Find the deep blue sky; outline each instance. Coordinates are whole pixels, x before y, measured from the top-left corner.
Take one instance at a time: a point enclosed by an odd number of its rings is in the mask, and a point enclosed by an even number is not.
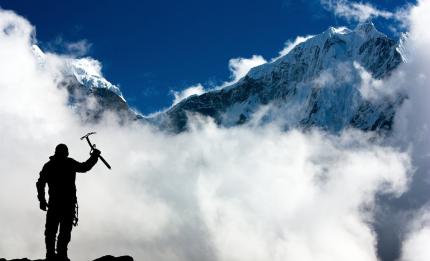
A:
[[[332,25],[336,26],[345,25],[353,27],[354,23],[336,17],[321,6],[319,0],[217,0],[213,1],[191,0],[152,0],[107,0],[99,1],[81,0],[67,1],[53,0],[29,1],[11,0],[0,0],[0,6],[4,9],[11,9],[28,19],[36,28],[37,38],[43,49],[56,48],[55,41],[61,37],[66,43],[85,39],[93,44],[88,55],[102,62],[104,76],[113,83],[120,85],[125,97],[130,104],[146,114],[169,106],[173,98],[170,90],[180,90],[194,84],[201,83],[207,86],[228,80],[230,75],[228,68],[229,59],[237,57],[250,57],[256,53],[268,59],[276,56],[283,47],[286,40],[293,39],[297,36],[320,33]],[[380,0],[371,2],[376,7],[391,10],[412,1],[402,0]],[[380,19],[373,20],[379,30],[389,34],[387,21]]]

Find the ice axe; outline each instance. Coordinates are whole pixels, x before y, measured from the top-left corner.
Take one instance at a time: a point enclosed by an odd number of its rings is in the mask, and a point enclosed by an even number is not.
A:
[[[92,144],[89,139],[89,136],[97,133],[95,132],[91,132],[89,133],[88,133],[82,137],[81,136],[81,140],[86,139],[91,149],[91,151],[95,149],[96,148],[96,144]],[[111,169],[111,167],[101,155],[97,156],[99,157],[101,161],[105,164],[108,169]]]

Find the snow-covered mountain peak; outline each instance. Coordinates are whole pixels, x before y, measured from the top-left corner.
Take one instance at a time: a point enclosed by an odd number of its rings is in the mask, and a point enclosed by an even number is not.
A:
[[[107,111],[114,112],[119,116],[121,122],[125,122],[129,120],[143,120],[143,117],[131,109],[123,97],[119,87],[113,84],[103,77],[101,63],[89,57],[79,59],[67,56],[60,56],[53,54],[43,52],[37,45],[33,45],[31,49],[37,68],[42,72],[54,72],[57,78],[58,88],[68,91],[68,96],[67,103],[73,111],[77,113],[84,122],[96,122],[100,120]]]
[[[329,29],[327,30],[329,30],[334,34],[346,34],[351,32],[351,30],[349,28],[345,27],[329,27]]]
[[[367,34],[375,32],[378,32],[374,25],[372,21],[368,20],[368,21],[361,22],[357,24],[356,28],[353,30],[356,32],[363,33]]]
[[[338,35],[344,35],[353,32],[353,31],[346,27],[334,27],[330,26],[327,30],[320,34],[315,36],[319,41],[324,41],[332,37],[334,37]]]
[[[354,33],[365,39],[375,38],[380,37],[387,37],[386,35],[376,29],[375,25],[370,20],[368,21],[362,22],[358,24],[354,30]]]
[[[321,71],[334,66],[337,63],[345,61],[356,61],[360,63],[369,63],[368,59],[375,54],[368,51],[366,53],[367,48],[374,46],[376,39],[380,38],[384,38],[383,42],[391,41],[382,33],[377,30],[371,21],[361,22],[354,30],[343,27],[330,27],[322,33],[310,38],[294,47],[288,54],[270,63],[267,63],[251,69],[247,76],[255,79],[259,79],[269,77],[272,72],[277,72],[282,71],[286,64],[309,63],[314,65],[308,68],[308,72],[304,72],[306,78],[311,78]]]
[[[409,33],[405,32],[406,33],[401,33],[398,43],[397,49],[396,49],[400,54],[402,58],[403,61],[406,62],[408,61],[408,56],[410,55],[407,50],[409,49],[406,47],[408,39],[409,39]]]
[[[45,55],[41,49],[36,45],[32,45],[32,47],[31,48],[33,53],[37,59],[44,59],[45,57]]]
[[[302,127],[300,128],[319,127],[336,132],[348,127],[353,127],[365,130],[390,130],[396,109],[402,101],[403,97],[373,101],[367,100],[361,93],[361,70],[366,70],[373,77],[378,79],[388,76],[403,60],[398,50],[398,44],[376,29],[371,21],[361,23],[353,30],[343,27],[338,28],[330,27],[320,34],[309,38],[305,41],[298,44],[285,55],[271,62],[252,68],[247,75],[233,85],[185,99],[154,120],[179,132],[186,128],[188,112],[196,112],[214,118],[217,123],[226,126],[233,126],[246,123],[255,124],[262,124],[278,121],[286,128]]]
[[[108,81],[102,76],[101,69],[101,65],[98,61],[91,58],[82,58],[78,59],[69,59],[66,65],[67,69],[66,68],[66,73],[72,74],[78,81],[80,83],[89,88],[104,88],[109,90],[113,92],[118,95],[121,99],[125,100],[119,88]]]
[[[40,48],[36,45],[32,45],[31,50],[36,60],[37,64],[40,68],[43,68],[45,65],[46,56]]]
[[[114,85],[103,77],[101,70],[101,66],[100,62],[94,59],[90,58],[65,58],[65,66],[63,69],[63,73],[65,77],[73,77],[80,84],[84,86],[89,89],[96,88],[101,88],[106,89],[116,94],[125,102],[125,100],[118,86]],[[36,45],[32,45],[32,51],[40,67],[44,67],[46,63],[46,54]]]

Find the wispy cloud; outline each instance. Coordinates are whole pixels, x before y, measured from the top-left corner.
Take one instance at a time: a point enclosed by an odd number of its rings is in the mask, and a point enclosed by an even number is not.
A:
[[[175,105],[177,104],[184,99],[190,96],[195,95],[199,95],[204,93],[205,91],[204,87],[199,82],[199,84],[188,87],[181,91],[173,91],[174,98],[173,105]]]
[[[65,43],[65,47],[68,52],[69,53],[75,56],[82,56],[87,55],[90,50],[93,44],[87,41],[89,40],[83,39],[75,42],[67,42]]]
[[[241,58],[243,57],[229,59],[230,80],[226,81],[219,85],[215,85],[214,87],[210,88],[206,88],[201,84],[199,83],[195,85],[188,87],[181,91],[173,91],[174,98],[173,105],[190,96],[195,94],[200,95],[208,90],[212,90],[221,89],[236,83],[248,73],[251,69],[255,67],[263,64],[268,62],[260,55],[254,55],[250,58]]]
[[[229,69],[231,74],[230,79],[231,77],[231,80],[226,82],[221,86],[223,87],[228,86],[237,82],[247,74],[251,69],[255,67],[263,64],[268,62],[260,55],[254,55],[250,58],[242,58],[242,57],[230,59],[229,62]]]
[[[313,37],[313,35],[308,35],[306,36],[299,36],[293,41],[289,40],[286,42],[285,43],[284,49],[283,49],[279,52],[279,56],[272,59],[271,61],[274,61],[280,58],[285,55],[286,55],[299,44]]]
[[[328,10],[334,13],[336,16],[344,18],[348,20],[357,21],[364,21],[370,19],[379,17],[387,19],[397,19],[401,13],[397,13],[379,9],[369,3],[349,1],[345,0],[321,0],[322,6]]]
[[[50,41],[47,43],[47,47],[50,51],[55,52],[63,53],[70,56],[77,57],[82,57],[88,55],[93,45],[93,44],[88,41],[87,39],[83,39],[76,41],[69,41],[63,38],[63,36],[59,35],[54,40]]]

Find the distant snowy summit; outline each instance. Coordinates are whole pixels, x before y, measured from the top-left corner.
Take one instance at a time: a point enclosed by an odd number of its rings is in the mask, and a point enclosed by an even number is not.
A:
[[[89,89],[96,88],[103,88],[111,91],[124,100],[124,98],[121,92],[119,87],[113,84],[107,80],[102,76],[100,62],[91,58],[87,57],[81,58],[74,58],[70,57],[70,58],[65,59],[66,63],[63,69],[64,76],[68,77],[72,77],[76,79],[76,81]],[[32,45],[32,50],[38,61],[39,65],[44,66],[46,58],[46,54],[36,45]]]
[[[83,85],[88,88],[99,88],[106,89],[114,93],[118,96],[125,101],[125,100],[120,90],[120,88],[114,85],[104,78],[101,74],[101,68],[100,63],[96,60],[89,58],[83,58],[79,59],[72,59],[70,60],[67,68],[70,75],[75,77],[79,83]]]
[[[405,97],[398,96],[370,97],[365,89],[368,78],[381,79],[386,77],[403,62],[401,51],[402,46],[377,30],[372,22],[361,23],[353,30],[344,27],[340,28],[331,27],[323,33],[310,38],[294,47],[290,52],[275,60],[251,69],[248,74],[236,83],[223,89],[210,91],[203,94],[189,97],[166,111],[155,116],[152,120],[164,128],[179,132],[187,129],[188,115],[196,113],[212,117],[217,124],[228,127],[243,124],[252,124],[261,125],[276,122],[282,125],[285,129],[317,127],[330,131],[337,132],[345,128],[352,127],[364,130],[390,130],[396,110]]]
[[[113,84],[103,77],[101,70],[101,66],[98,61],[88,57],[83,58],[64,57],[61,65],[62,81],[59,86],[67,89],[69,93],[69,104],[77,113],[81,115],[84,121],[97,121],[105,113],[109,111],[117,113],[122,117],[127,119],[139,119],[142,117],[129,108],[129,107],[121,92],[119,87]],[[33,45],[32,50],[40,67],[44,68],[46,66],[47,56],[37,45]]]

